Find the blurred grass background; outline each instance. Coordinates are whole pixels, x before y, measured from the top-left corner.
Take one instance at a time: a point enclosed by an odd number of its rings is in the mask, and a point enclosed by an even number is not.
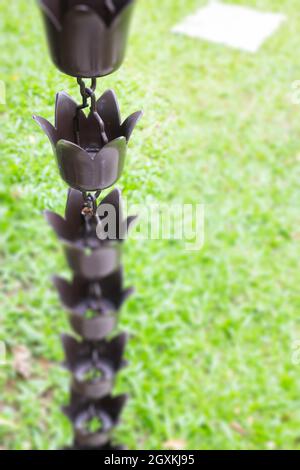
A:
[[[298,0],[247,0],[230,2],[287,14],[289,21],[254,55],[170,34],[171,27],[205,2],[198,0],[140,0],[136,11],[127,58],[123,67],[114,75],[98,81],[98,94],[110,86],[117,91],[123,117],[142,107],[145,115],[132,140],[125,171],[119,185],[133,204],[155,199],[165,204],[181,200],[187,203],[203,203],[206,207],[206,243],[200,252],[187,252],[181,242],[128,240],[126,248],[125,264],[128,283],[135,285],[137,292],[123,310],[120,328],[131,332],[132,338],[126,354],[131,364],[119,377],[117,391],[128,392],[131,397],[116,437],[131,449],[160,449],[173,447],[191,449],[296,449],[300,446],[299,366],[292,364],[292,343],[300,338],[299,297],[300,274],[299,265],[300,221],[299,204],[300,156],[300,129],[299,108],[290,101],[291,83],[300,78],[300,13]],[[50,144],[31,118],[34,112],[53,121],[55,93],[64,89],[79,98],[75,81],[58,72],[50,62],[39,14],[34,1],[15,0],[0,3],[0,79],[6,83],[8,105],[0,107],[0,302],[0,334],[8,349],[8,364],[0,369],[0,446],[9,449],[56,449],[71,442],[70,425],[60,411],[68,396],[68,374],[59,367],[63,355],[58,335],[69,330],[67,318],[51,285],[50,275],[68,273],[58,242],[44,221],[42,211],[47,208],[63,213],[67,190],[58,175]],[[20,346],[31,352],[29,380],[24,380],[13,366],[14,355]]]

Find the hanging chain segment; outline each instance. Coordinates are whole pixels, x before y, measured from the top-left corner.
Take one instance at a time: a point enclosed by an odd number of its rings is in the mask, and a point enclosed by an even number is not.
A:
[[[82,104],[77,107],[77,113],[75,119],[75,135],[76,143],[80,146],[80,136],[79,119],[79,115],[80,111],[88,107],[88,100],[90,100],[90,112],[92,113],[98,124],[100,129],[100,133],[103,145],[106,145],[109,141],[105,129],[104,123],[97,110],[97,103],[95,93],[97,82],[97,78],[92,78],[90,87],[87,87],[83,79],[81,78],[77,78],[77,82],[80,89],[80,93],[82,97]]]
[[[95,94],[97,83],[97,79],[92,77],[90,86],[88,88],[82,78],[77,78],[77,82],[80,89],[80,93],[82,97],[82,104],[77,107],[77,111],[74,124],[75,136],[76,143],[80,146],[80,130],[79,119],[80,111],[90,106],[90,112],[92,113],[98,124],[100,129],[100,133],[103,145],[106,145],[109,141],[107,135],[105,131],[105,127],[104,123],[99,114],[97,110],[97,103]],[[102,191],[97,191],[94,195],[85,193],[83,193],[84,201],[84,205],[82,210],[82,214],[86,217],[91,217],[96,215],[97,207],[97,201]],[[88,100],[90,100],[90,104],[89,106]]]

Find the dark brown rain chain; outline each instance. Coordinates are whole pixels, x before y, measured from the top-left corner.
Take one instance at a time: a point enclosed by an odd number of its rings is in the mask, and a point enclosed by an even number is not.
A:
[[[62,340],[66,358],[65,364],[72,376],[70,404],[63,409],[74,427],[74,440],[71,449],[117,449],[112,440],[112,431],[118,423],[127,396],[111,396],[117,372],[126,365],[123,356],[128,336],[122,334],[111,339],[111,335],[117,324],[120,308],[133,290],[124,288],[123,273],[121,262],[122,244],[135,217],[122,218],[122,198],[118,189],[114,189],[99,203],[101,192],[115,184],[122,174],[129,140],[136,124],[142,113],[137,111],[122,123],[117,99],[113,91],[107,90],[97,101],[95,96],[96,79],[116,71],[123,61],[129,28],[135,0],[40,0],[39,4],[43,15],[48,41],[53,61],[62,72],[77,78],[83,104],[78,104],[65,92],[57,93],[54,126],[41,117],[33,116],[48,137],[52,145],[61,177],[69,187],[65,217],[46,211],[46,218],[62,243],[73,278],[70,282],[56,276],[54,283],[62,303],[68,309],[70,324],[77,337],[65,335]],[[91,79],[90,87],[86,85],[85,79]],[[114,218],[107,217],[108,212],[115,214]],[[89,108],[88,113],[83,112],[85,108]]]

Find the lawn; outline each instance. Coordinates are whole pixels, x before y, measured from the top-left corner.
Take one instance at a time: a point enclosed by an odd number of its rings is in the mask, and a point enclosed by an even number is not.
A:
[[[135,285],[136,293],[123,309],[119,327],[132,333],[126,356],[131,364],[119,376],[116,390],[129,393],[130,399],[116,438],[130,449],[160,449],[173,447],[189,449],[297,449],[300,445],[300,366],[292,361],[294,340],[300,340],[300,271],[299,267],[300,237],[300,109],[290,100],[291,84],[300,77],[300,13],[298,0],[248,0],[231,2],[285,13],[289,19],[256,55],[170,34],[171,27],[202,4],[201,0],[140,0],[135,15],[127,58],[123,67],[116,74],[98,81],[98,94],[110,86],[118,93],[123,117],[142,107],[145,114],[131,141],[125,172],[118,185],[131,202],[144,204],[148,201],[198,203],[206,205],[205,244],[202,250],[189,252],[182,241],[128,240],[124,256],[128,285]],[[59,177],[49,142],[30,116],[35,112],[53,121],[55,93],[63,89],[80,98],[75,81],[58,72],[48,57],[40,16],[33,0],[15,0],[0,3],[0,79],[6,83],[7,106],[0,105],[0,260],[0,338],[6,343],[8,354],[7,366],[0,366],[0,446],[9,449],[56,449],[71,443],[71,427],[59,408],[67,402],[69,375],[60,366],[63,357],[59,335],[71,329],[51,283],[53,273],[69,275],[62,251],[42,215],[44,208],[63,213],[67,188]],[[17,371],[15,354],[19,350],[31,352],[30,370]]]

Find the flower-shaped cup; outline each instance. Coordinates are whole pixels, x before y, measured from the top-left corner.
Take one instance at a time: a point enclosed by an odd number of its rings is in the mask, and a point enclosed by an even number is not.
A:
[[[73,392],[70,405],[64,408],[63,410],[74,426],[76,442],[81,446],[89,446],[93,447],[97,446],[101,446],[109,442],[113,430],[117,425],[119,423],[120,415],[127,399],[127,395],[122,395],[115,397],[105,397],[91,403],[89,399],[84,398],[74,392]],[[96,426],[96,429],[91,430],[87,425],[96,419],[99,423],[99,427]]]
[[[82,212],[84,205],[84,199],[81,192],[73,189],[69,189],[65,213],[65,217],[50,211],[45,211],[45,218],[60,240],[79,247],[86,246],[96,249],[100,247],[104,242],[111,241],[123,241],[137,218],[136,216],[123,217],[122,202],[121,192],[117,187],[101,200],[97,208],[98,217],[93,216],[89,221],[89,227],[88,234],[84,234],[85,221]],[[109,226],[109,221],[105,223],[104,228],[101,223],[109,211],[112,215],[111,220],[111,230]],[[101,234],[100,239],[98,234]],[[104,233],[106,227],[107,229]]]
[[[87,341],[79,342],[71,336],[65,335],[62,338],[66,359],[66,367],[73,373],[72,389],[79,394],[92,399],[98,399],[110,394],[114,385],[116,373],[127,364],[123,359],[123,355],[127,340],[127,334],[122,334],[110,341],[104,340],[92,343]]]
[[[100,123],[92,110],[87,117],[84,112],[70,96],[64,92],[56,94],[55,127],[49,122],[40,116],[33,116],[47,135],[53,147],[61,177],[70,187],[83,192],[103,190],[112,186],[120,177],[124,166],[128,142],[136,124],[142,116],[142,112],[133,113],[122,124],[117,99],[113,91],[108,89],[99,99],[96,104],[97,113],[100,117],[104,126],[108,142],[104,144]],[[79,129],[74,125],[76,121]]]
[[[125,301],[133,292],[133,288],[123,289],[123,273],[121,268],[111,275],[94,283],[92,292],[90,281],[80,278],[75,277],[71,283],[59,277],[54,277],[54,284],[58,292],[61,301],[64,306],[69,312],[69,317],[70,323],[75,332],[86,340],[92,341],[96,341],[104,338],[112,332],[116,326],[118,321],[118,317],[117,312],[122,306]],[[93,316],[88,316],[88,312],[93,312]]]
[[[75,77],[88,78],[104,76],[110,74],[118,69],[122,63],[125,55],[128,34],[135,1],[131,0],[39,0],[45,26],[50,51],[53,62],[62,72]]]

